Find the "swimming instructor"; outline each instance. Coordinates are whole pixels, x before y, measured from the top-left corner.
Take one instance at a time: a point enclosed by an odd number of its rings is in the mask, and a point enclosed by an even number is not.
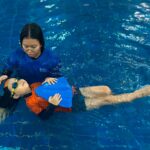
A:
[[[45,49],[45,44],[42,30],[40,26],[38,24],[34,23],[29,23],[24,26],[20,34],[20,40],[21,48],[18,49],[11,54],[3,68],[0,77],[0,84],[2,83],[1,82],[9,77],[15,72],[15,76],[22,78],[28,81],[29,85],[35,82],[41,82],[45,79],[45,82],[53,82],[53,81],[52,77],[56,78],[61,76],[60,69],[61,67],[59,58],[50,51],[50,49],[46,48]]]

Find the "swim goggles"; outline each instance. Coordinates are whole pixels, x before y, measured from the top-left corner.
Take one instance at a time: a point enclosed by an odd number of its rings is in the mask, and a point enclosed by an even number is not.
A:
[[[15,81],[12,85],[11,96],[12,98],[15,94],[15,91],[18,86],[18,79],[15,79]]]
[[[35,51],[39,49],[41,47],[39,46],[33,46],[35,45],[30,46],[22,45],[22,46],[25,51],[28,51],[28,48],[30,48],[30,50],[34,52]]]

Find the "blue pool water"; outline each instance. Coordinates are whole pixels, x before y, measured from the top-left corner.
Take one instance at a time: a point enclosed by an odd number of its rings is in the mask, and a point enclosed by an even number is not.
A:
[[[46,46],[49,47],[60,56],[63,64],[62,72],[67,76],[71,83],[79,86],[96,85],[107,85],[111,87],[114,93],[130,92],[143,86],[150,83],[150,29],[150,0],[143,0],[79,0],[10,0],[12,1],[0,0],[0,8],[0,69],[8,55],[19,46],[19,34],[22,26],[28,22],[36,22],[40,24],[43,29],[46,40]],[[108,150],[150,150],[150,97],[146,97],[127,104],[121,104],[113,106],[106,106],[99,109],[88,112],[78,113],[57,113],[47,121],[41,121],[26,108],[24,100],[20,102],[15,112],[2,123],[0,125],[0,150],[86,150],[97,150],[101,149]]]

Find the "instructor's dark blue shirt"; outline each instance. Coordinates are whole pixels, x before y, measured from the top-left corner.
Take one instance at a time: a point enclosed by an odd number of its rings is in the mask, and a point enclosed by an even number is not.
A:
[[[18,49],[14,52],[12,54],[8,59],[4,67],[2,74],[7,74],[9,77],[15,70],[15,76],[19,77],[20,78],[25,79],[28,83],[41,82],[47,77],[59,77],[61,76],[60,71],[60,66],[61,68],[60,61],[57,56],[54,55],[50,50],[46,49],[43,52],[40,56],[36,59],[29,57],[21,48],[19,49]]]

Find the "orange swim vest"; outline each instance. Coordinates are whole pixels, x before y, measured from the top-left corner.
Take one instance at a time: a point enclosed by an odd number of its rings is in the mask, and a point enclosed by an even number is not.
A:
[[[49,103],[49,102],[40,97],[36,95],[35,91],[35,87],[36,88],[42,84],[40,82],[36,82],[36,83],[31,84],[31,86],[30,86],[32,91],[32,95],[26,98],[26,104],[29,109],[33,112],[38,115],[38,114],[48,107]],[[55,108],[55,112],[72,112],[72,108],[66,108],[58,106],[58,107]]]

